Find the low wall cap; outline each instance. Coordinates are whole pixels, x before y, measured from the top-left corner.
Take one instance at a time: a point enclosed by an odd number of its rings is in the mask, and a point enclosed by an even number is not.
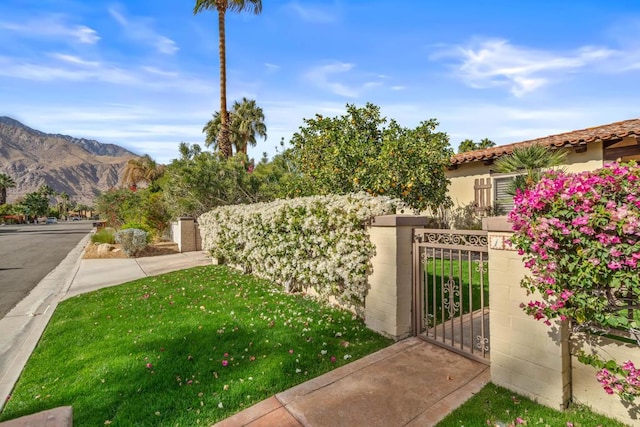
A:
[[[385,215],[374,217],[372,221],[371,225],[375,227],[386,227],[409,226],[422,226],[427,225],[428,221],[428,217],[424,216],[419,216],[407,214],[396,214],[394,215]]]

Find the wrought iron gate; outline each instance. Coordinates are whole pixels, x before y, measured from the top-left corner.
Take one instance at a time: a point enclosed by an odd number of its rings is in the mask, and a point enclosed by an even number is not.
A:
[[[415,229],[413,239],[413,320],[414,334],[429,341],[488,364],[490,347],[489,338],[489,317],[488,248],[487,233],[482,231]]]

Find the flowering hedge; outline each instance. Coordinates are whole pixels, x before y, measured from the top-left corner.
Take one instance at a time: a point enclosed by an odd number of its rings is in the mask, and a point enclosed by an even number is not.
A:
[[[284,285],[289,289],[313,288],[322,297],[335,296],[340,302],[360,310],[363,306],[368,287],[368,276],[371,271],[371,259],[376,251],[366,231],[365,222],[376,216],[395,213],[401,202],[387,197],[375,197],[362,193],[342,196],[317,196],[246,205],[221,206],[201,216],[198,220],[202,237],[203,248],[229,264],[241,266],[244,270]]]
[[[640,314],[640,275],[637,270],[640,259],[640,169],[634,163],[623,165],[614,163],[592,172],[569,174],[559,171],[549,173],[535,187],[517,195],[514,209],[509,215],[515,232],[512,242],[524,256],[525,264],[533,275],[524,279],[521,285],[533,294],[537,290],[542,297],[521,305],[527,313],[549,325],[553,319],[570,320],[576,330],[607,332],[612,329],[636,330],[639,326]],[[629,360],[624,365],[614,364],[583,355],[580,360],[602,369],[610,368],[606,373],[601,370],[598,375],[607,392],[617,392],[627,399],[635,394],[640,395],[634,370],[625,369],[633,365]],[[612,388],[607,385],[615,382],[610,375],[615,375],[627,385]]]

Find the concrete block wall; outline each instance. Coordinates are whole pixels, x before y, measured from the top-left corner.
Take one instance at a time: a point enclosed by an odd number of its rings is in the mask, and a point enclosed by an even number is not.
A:
[[[506,230],[510,229],[504,217],[500,223],[491,218],[492,223],[488,225],[489,257],[491,347],[491,378],[494,383],[529,397],[547,406],[559,409],[565,408],[571,396],[571,372],[567,324],[557,324],[551,328],[525,314],[520,307],[521,303],[529,301],[533,296],[527,296],[526,291],[520,287],[520,281],[528,272],[523,263],[522,258],[507,241],[513,235]]]
[[[412,248],[413,228],[425,226],[428,218],[410,215],[386,215],[375,218],[369,228],[370,239],[376,248],[376,254],[372,260],[373,271],[369,279],[370,288],[365,301],[365,324],[371,329],[396,340],[406,338],[412,334]]]
[[[573,401],[587,405],[595,411],[619,420],[629,425],[640,425],[640,406],[637,401],[633,404],[623,403],[618,396],[606,394],[596,378],[597,369],[591,366],[585,365],[578,361],[575,355],[581,350],[588,354],[596,353],[606,360],[617,360],[620,364],[631,359],[637,368],[640,364],[640,347],[636,344],[630,344],[604,337],[585,336],[581,335],[572,337],[571,350],[573,356],[571,361],[572,369],[572,381]]]
[[[178,244],[179,252],[189,252],[201,250],[202,246],[201,236],[199,230],[199,226],[193,217],[180,217],[177,221],[172,223],[172,231],[173,241]]]
[[[630,344],[607,338],[570,333],[567,324],[558,322],[551,328],[525,314],[519,306],[535,298],[520,287],[520,280],[530,272],[524,267],[522,259],[510,244],[508,239],[513,235],[505,218],[487,218],[483,227],[489,231],[490,324],[491,328],[491,380],[496,384],[532,398],[545,405],[561,410],[570,400],[589,406],[592,410],[630,425],[640,425],[640,406],[622,402],[619,396],[606,394],[596,379],[596,369],[578,361],[576,354],[580,351],[597,354],[606,360],[616,360],[620,363],[630,359],[640,366],[640,347],[636,344]]]

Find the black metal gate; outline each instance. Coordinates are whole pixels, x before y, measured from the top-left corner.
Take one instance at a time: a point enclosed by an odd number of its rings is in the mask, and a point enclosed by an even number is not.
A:
[[[415,229],[413,240],[413,320],[414,334],[424,339],[480,361],[488,363],[490,350],[489,329],[488,237],[486,231],[444,230],[437,229]]]

